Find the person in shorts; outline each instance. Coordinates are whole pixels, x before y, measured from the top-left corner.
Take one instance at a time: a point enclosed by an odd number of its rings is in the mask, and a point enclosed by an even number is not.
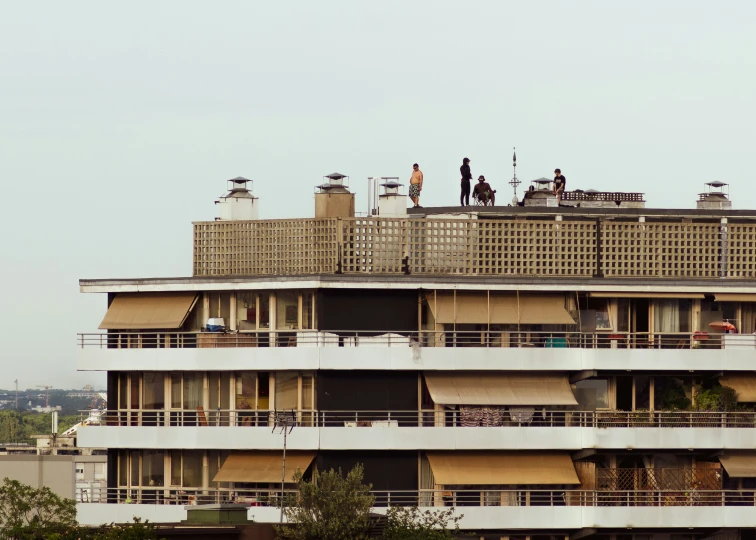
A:
[[[415,208],[419,208],[419,197],[422,190],[423,178],[423,173],[421,172],[417,163],[413,164],[413,171],[410,179],[409,194],[410,199],[413,201]]]
[[[561,171],[558,167],[554,172],[555,177],[554,180],[554,189],[553,193],[557,196],[557,203],[561,202],[562,195],[566,187],[566,178],[561,173]]]

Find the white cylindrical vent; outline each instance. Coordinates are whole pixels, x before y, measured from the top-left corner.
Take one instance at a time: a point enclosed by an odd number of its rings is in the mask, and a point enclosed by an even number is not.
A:
[[[380,184],[381,188],[381,193],[378,198],[378,215],[382,217],[405,217],[407,214],[407,196],[400,193],[400,189],[402,185],[398,182],[398,178],[390,177],[382,177],[385,183]]]
[[[251,187],[252,181],[242,177],[238,177],[228,181],[229,187],[229,191],[215,202],[219,205],[219,220],[257,220],[259,215],[259,199],[254,196],[251,191]]]

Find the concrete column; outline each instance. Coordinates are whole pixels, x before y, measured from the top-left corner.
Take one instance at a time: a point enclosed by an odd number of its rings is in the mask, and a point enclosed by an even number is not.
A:
[[[237,330],[237,292],[230,292],[230,299],[229,303],[230,307],[230,313],[229,328],[232,332]]]

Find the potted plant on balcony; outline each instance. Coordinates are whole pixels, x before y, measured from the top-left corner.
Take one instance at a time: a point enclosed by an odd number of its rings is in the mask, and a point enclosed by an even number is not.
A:
[[[651,427],[654,423],[652,414],[649,410],[645,409],[636,409],[630,416],[630,423],[631,427]]]

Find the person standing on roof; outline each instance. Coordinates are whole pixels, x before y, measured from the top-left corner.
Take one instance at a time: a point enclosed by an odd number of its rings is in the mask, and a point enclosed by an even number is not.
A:
[[[422,189],[423,179],[423,173],[421,172],[417,163],[413,164],[413,171],[410,179],[409,194],[410,198],[413,202],[415,208],[420,208],[419,199],[420,193]]]
[[[471,170],[469,165],[470,159],[464,157],[462,166],[460,167],[461,179],[461,187],[460,202],[461,206],[469,206],[469,202],[471,187],[470,183],[472,178]]]
[[[557,198],[557,203],[558,205],[561,201],[562,194],[565,190],[566,186],[566,178],[561,173],[561,171],[558,167],[554,172],[555,176],[554,183],[554,193]]]

